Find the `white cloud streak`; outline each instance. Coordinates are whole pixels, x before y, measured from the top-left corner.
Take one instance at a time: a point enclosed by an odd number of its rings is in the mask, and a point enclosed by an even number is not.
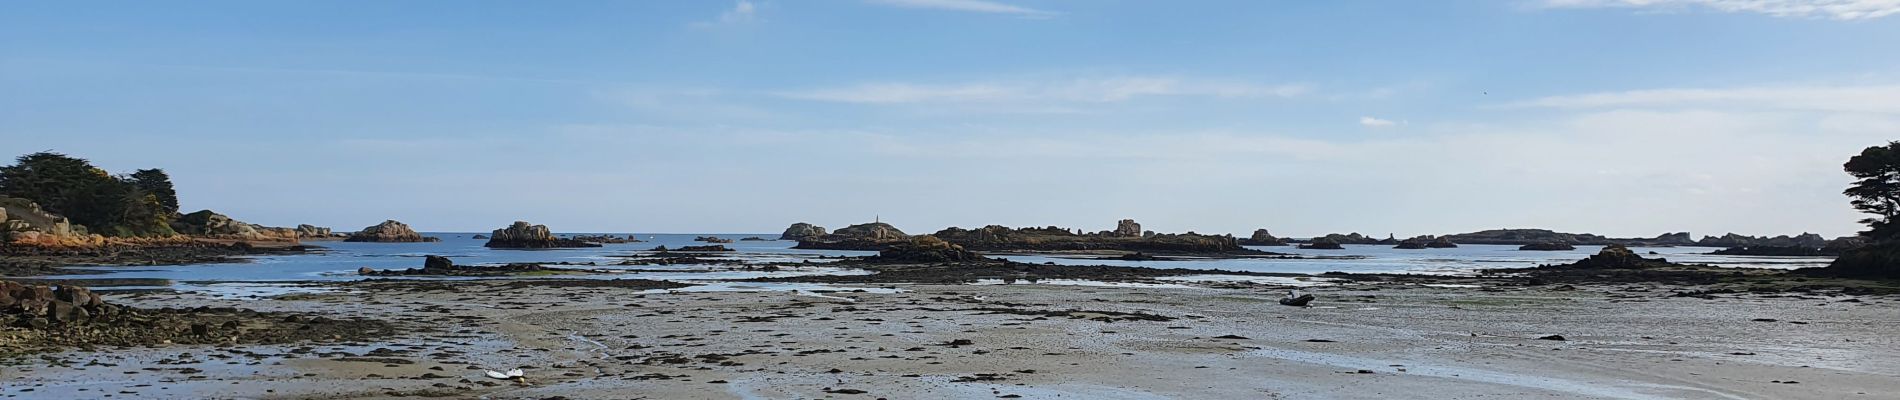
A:
[[[1231,98],[1285,98],[1299,96],[1310,91],[1306,86],[1293,84],[1269,85],[1241,82],[1185,79],[1165,77],[1118,77],[1099,79],[1077,79],[1064,82],[1005,82],[946,84],[879,83],[778,93],[781,97],[816,101],[871,104],[938,103],[996,103],[1051,102],[1101,103],[1123,102],[1145,97],[1170,96],[1193,96]]]
[[[1505,105],[1509,107],[1537,107],[1579,109],[1599,108],[1662,107],[1675,108],[1706,107],[1730,107],[1742,109],[1900,114],[1900,85],[1824,86],[1806,85],[1802,86],[1776,86],[1729,88],[1681,88],[1607,92],[1547,97]]]
[[[1731,13],[1756,13],[1779,17],[1812,18],[1825,18],[1839,20],[1863,20],[1880,18],[1900,13],[1900,0],[1543,0],[1542,5],[1548,8],[1623,8],[1659,11],[1678,11],[1699,8]]]
[[[1390,127],[1397,124],[1393,121],[1367,116],[1362,116],[1359,120],[1359,124],[1366,127],[1379,128]]]
[[[867,0],[869,3],[903,8],[926,9],[1011,15],[1028,18],[1049,18],[1058,15],[1057,13],[997,2],[980,0]]]

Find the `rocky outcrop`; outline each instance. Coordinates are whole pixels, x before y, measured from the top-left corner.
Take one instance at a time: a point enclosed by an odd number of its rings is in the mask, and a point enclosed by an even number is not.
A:
[[[1275,237],[1266,229],[1256,229],[1248,238],[1240,239],[1238,244],[1252,246],[1288,246],[1287,242],[1283,239]]]
[[[629,234],[625,238],[609,234],[602,234],[600,235],[573,235],[570,239],[586,242],[606,244],[619,244],[644,242],[633,235]],[[484,235],[477,235],[477,239],[487,239],[488,237]]]
[[[967,250],[963,247],[929,235],[920,235],[887,247],[879,252],[873,259],[879,262],[908,263],[969,262],[980,261],[985,261],[989,259]]]
[[[1363,245],[1376,244],[1384,244],[1389,245],[1398,244],[1399,240],[1390,236],[1385,239],[1379,239],[1363,235],[1356,232],[1348,234],[1338,234],[1336,233],[1314,238],[1308,241],[1318,241],[1323,240],[1338,244],[1359,244]]]
[[[1684,232],[1662,234],[1655,238],[1611,238],[1593,234],[1577,234],[1556,232],[1544,229],[1498,229],[1444,236],[1457,243],[1472,244],[1521,245],[1544,243],[1562,243],[1574,245],[1596,245],[1619,244],[1630,246],[1673,246],[1694,245],[1688,239],[1690,233]]]
[[[1805,268],[1794,271],[1799,274],[1811,276],[1871,279],[1900,279],[1900,242],[1890,240],[1876,242],[1845,251],[1825,268]]]
[[[1337,250],[1343,249],[1342,244],[1329,238],[1319,238],[1299,245],[1298,248],[1303,249]]]
[[[106,239],[101,236],[90,234],[85,227],[72,224],[64,217],[44,211],[35,203],[20,198],[0,197],[0,244],[11,245],[48,247],[89,247],[103,245]]]
[[[701,236],[694,238],[694,241],[719,244],[724,243],[733,243],[733,240],[714,236]]]
[[[1542,242],[1538,243],[1533,243],[1520,246],[1519,250],[1534,251],[1562,251],[1575,250],[1576,248],[1571,244],[1559,242]]]
[[[1757,246],[1770,247],[1801,247],[1817,249],[1827,246],[1828,240],[1818,234],[1806,233],[1791,237],[1786,235],[1771,237],[1764,236],[1758,237],[1730,233],[1720,237],[1706,236],[1694,243],[1699,246],[1712,247],[1753,247]]]
[[[1623,245],[1612,244],[1606,246],[1597,254],[1571,264],[1550,267],[1552,268],[1591,269],[1635,269],[1665,267],[1676,265],[1662,258],[1650,259],[1643,258]]]
[[[346,238],[348,235],[332,232],[331,228],[325,227],[320,227],[308,224],[301,224],[293,229],[296,236],[303,239],[339,239]]]
[[[801,222],[792,224],[780,235],[779,240],[792,240],[797,241],[817,239],[828,234],[825,228],[807,223]]]
[[[1118,222],[1115,231],[1113,232],[1115,236],[1128,237],[1139,237],[1143,236],[1143,231],[1140,224],[1132,219],[1123,219]]]
[[[798,245],[793,248],[806,249],[878,250],[908,238],[907,234],[888,224],[879,222],[875,222],[848,226],[816,238],[800,240]]]
[[[1237,240],[1229,235],[1202,235],[1191,232],[1183,234],[1160,234],[1140,236],[1126,236],[1113,232],[1081,233],[1077,230],[1055,227],[1010,228],[991,224],[980,229],[947,228],[930,235],[973,251],[1087,251],[1110,250],[1171,254],[1192,253],[1265,253],[1242,248]]]
[[[1430,235],[1423,235],[1400,241],[1401,242],[1394,248],[1401,249],[1417,249],[1440,248],[1455,248],[1459,246],[1444,237],[1437,237]]]
[[[407,225],[394,220],[387,220],[379,224],[367,227],[348,236],[344,241],[348,242],[438,242],[439,238],[422,236]]]
[[[177,217],[172,224],[173,230],[181,234],[204,237],[223,238],[255,239],[261,236],[257,229],[252,225],[209,210],[201,210]]]
[[[556,236],[544,225],[534,225],[524,221],[516,221],[510,226],[493,231],[484,246],[490,248],[517,249],[574,248],[585,247],[601,247],[601,245],[578,240],[561,238]]]

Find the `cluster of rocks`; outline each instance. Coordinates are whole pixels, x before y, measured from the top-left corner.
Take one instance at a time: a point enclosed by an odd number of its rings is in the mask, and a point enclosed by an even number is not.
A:
[[[920,235],[887,247],[879,252],[872,260],[880,262],[922,263],[988,261],[989,259],[968,250],[962,246],[951,243],[930,235]]]
[[[812,240],[820,238],[828,234],[825,228],[807,223],[801,222],[790,225],[781,235],[778,240],[790,240],[795,241]]]
[[[356,340],[395,334],[393,327],[385,322],[359,319],[342,320],[287,313],[264,313],[246,309],[201,307],[188,309],[143,309],[110,304],[88,289],[75,285],[27,285],[11,281],[0,281],[0,319],[14,328],[0,344],[0,353],[55,351],[68,346],[129,346],[165,344],[254,343],[283,343],[308,340]]]
[[[524,221],[516,221],[510,226],[493,231],[484,246],[490,248],[527,249],[601,247],[600,244],[577,240],[557,237],[544,225],[534,225]]]
[[[709,243],[733,243],[733,240],[714,236],[700,236],[694,238],[694,241]]]
[[[1239,244],[1250,246],[1288,246],[1288,241],[1274,236],[1266,229],[1257,229],[1247,238],[1239,239]]]
[[[193,237],[217,239],[231,239],[251,241],[295,241],[305,239],[332,239],[343,238],[347,236],[334,233],[328,228],[305,224],[292,228],[267,226],[247,223],[210,210],[201,210],[196,212],[176,215],[170,227],[176,233]]]
[[[806,249],[875,250],[879,250],[888,245],[907,239],[909,235],[889,224],[880,222],[873,222],[848,226],[820,236],[800,239],[798,244],[793,248]],[[822,232],[822,227],[816,229]]]
[[[600,235],[573,235],[570,239],[586,242],[608,244],[638,243],[643,241],[638,239],[635,235],[629,234],[624,237],[620,237],[610,234],[602,234]],[[488,239],[489,237],[485,235],[478,235],[477,239]]]
[[[358,274],[365,276],[505,276],[531,272],[560,271],[560,269],[546,267],[540,264],[526,263],[514,263],[496,266],[459,266],[454,264],[450,258],[433,255],[427,255],[422,268],[410,268],[399,270],[377,270],[366,267],[359,268]]]
[[[109,316],[119,311],[118,307],[105,304],[98,295],[85,288],[72,285],[62,285],[57,288],[41,285],[30,286],[11,281],[0,281],[0,307],[11,320],[9,326],[43,329],[54,323],[71,323],[88,321],[95,316]]]
[[[1379,239],[1353,232],[1348,234],[1339,234],[1335,233],[1309,239],[1308,242],[1317,242],[1324,241],[1339,244],[1372,245],[1379,244],[1389,245],[1398,244],[1400,241],[1391,234],[1386,239]]]
[[[1549,243],[1561,243],[1573,245],[1602,245],[1615,244],[1649,246],[1671,246],[1694,245],[1687,232],[1666,233],[1654,238],[1611,238],[1593,234],[1584,233],[1580,234],[1564,233],[1543,229],[1496,229],[1469,233],[1445,235],[1456,243],[1477,244],[1522,245]]]
[[[1440,248],[1455,248],[1459,246],[1446,237],[1435,237],[1431,235],[1424,235],[1400,241],[1400,243],[1394,248],[1401,249],[1417,249]]]
[[[1622,245],[1612,244],[1606,246],[1597,254],[1571,264],[1557,266],[1557,268],[1586,269],[1635,269],[1665,267],[1676,265],[1662,258],[1646,259]]]
[[[1124,219],[1116,231],[1104,231],[1093,233],[1052,226],[1044,227],[1009,228],[995,224],[976,229],[946,228],[930,235],[974,251],[1095,251],[1106,250],[1176,254],[1195,253],[1205,254],[1218,253],[1265,253],[1243,248],[1240,241],[1230,235],[1206,235],[1190,232],[1179,234],[1158,234],[1144,231],[1134,235],[1129,234],[1140,226]]]
[[[343,240],[347,242],[439,242],[439,238],[422,236],[407,225],[401,222],[393,220],[387,220],[381,223],[367,227],[360,231],[351,234]]]

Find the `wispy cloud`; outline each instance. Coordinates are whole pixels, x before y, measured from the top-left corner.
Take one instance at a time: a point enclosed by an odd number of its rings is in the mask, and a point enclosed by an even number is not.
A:
[[[1393,121],[1369,116],[1362,116],[1359,120],[1359,124],[1366,127],[1377,128],[1383,128],[1397,125],[1397,123]]]
[[[708,21],[695,22],[692,25],[696,27],[709,27],[721,25],[728,25],[746,23],[757,20],[758,6],[749,0],[738,0],[733,7],[722,12],[715,19]]]
[[[1056,16],[1058,13],[1009,4],[982,0],[866,0],[870,3],[898,7],[998,14],[1004,14],[1030,18],[1047,18]]]
[[[1681,88],[1606,92],[1546,97],[1505,105],[1509,107],[1586,108],[1652,107],[1663,108],[1712,107],[1806,111],[1880,113],[1900,113],[1900,84],[1852,86],[1821,86],[1811,85],[1728,88]]]
[[[1246,82],[1159,77],[1114,77],[1106,78],[1077,79],[1055,82],[989,82],[952,84],[870,83],[851,86],[777,93],[783,97],[805,100],[865,104],[1013,102],[1062,102],[1095,103],[1123,102],[1143,97],[1164,96],[1200,96],[1230,98],[1282,98],[1299,96],[1310,91],[1306,86],[1294,84],[1266,85]]]
[[[1892,0],[1543,0],[1542,5],[1549,8],[1625,8],[1658,11],[1675,11],[1701,8],[1724,12],[1736,13],[1743,12],[1764,14],[1777,17],[1816,17],[1840,20],[1858,20],[1879,18],[1900,13],[1900,1]]]

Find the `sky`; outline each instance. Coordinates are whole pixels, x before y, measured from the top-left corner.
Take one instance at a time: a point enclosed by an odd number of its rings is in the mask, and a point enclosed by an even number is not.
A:
[[[1294,238],[1346,231],[1400,237],[1519,227],[1642,237],[1683,230],[1702,235],[1853,234],[1859,218],[1840,193],[1851,180],[1840,165],[1861,149],[1900,137],[1900,0],[1088,1],[1027,0],[411,1],[389,2],[275,1],[112,2],[0,0],[0,151],[9,156],[51,150],[89,159],[112,172],[161,167],[171,174],[186,210],[209,209],[264,225],[314,224],[349,231],[394,218],[426,231],[488,231],[524,219],[563,232],[774,232],[801,220],[831,228],[879,219],[912,233],[994,224],[1107,230],[1126,217],[1159,232],[1247,233],[1260,228]]]

